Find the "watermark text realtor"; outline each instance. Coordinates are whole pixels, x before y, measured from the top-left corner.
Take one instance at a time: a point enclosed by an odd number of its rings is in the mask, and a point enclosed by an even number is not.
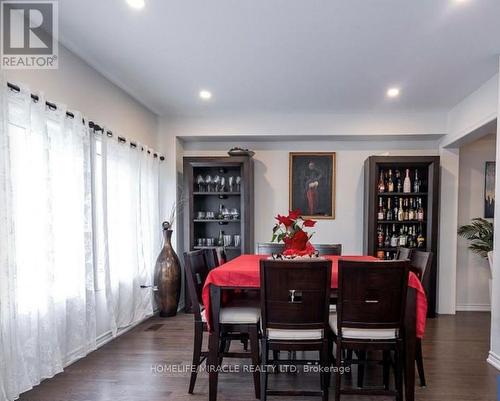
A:
[[[58,1],[25,1],[17,0],[13,1],[1,0],[0,4],[1,14],[0,18],[1,26],[1,69],[58,69]]]

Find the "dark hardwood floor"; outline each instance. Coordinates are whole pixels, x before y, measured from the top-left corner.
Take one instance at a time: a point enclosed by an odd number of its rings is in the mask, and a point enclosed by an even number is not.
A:
[[[163,371],[170,365],[181,366],[190,364],[192,347],[192,316],[181,313],[176,317],[167,319],[153,318],[69,367],[61,374],[21,396],[20,401],[155,401],[186,400],[195,401],[208,399],[208,376],[203,372],[199,375],[194,395],[187,394],[189,374]],[[427,388],[417,388],[417,401],[496,401],[496,376],[500,373],[486,363],[489,341],[490,318],[488,313],[467,312],[451,316],[443,316],[428,321],[428,328],[423,344],[423,349],[427,379]],[[252,377],[249,372],[220,374],[219,383],[219,400],[254,400]],[[271,375],[270,386],[289,387],[295,388],[300,385],[316,388],[319,382],[317,374],[287,374]],[[368,385],[380,383],[379,367],[367,371],[366,378]],[[394,398],[343,396],[341,400],[385,400]],[[225,359],[224,364],[235,365],[238,361]],[[354,382],[356,377],[355,370],[351,375]],[[330,399],[334,399],[332,389]],[[242,346],[235,342],[234,347]],[[298,401],[303,398],[293,398]]]

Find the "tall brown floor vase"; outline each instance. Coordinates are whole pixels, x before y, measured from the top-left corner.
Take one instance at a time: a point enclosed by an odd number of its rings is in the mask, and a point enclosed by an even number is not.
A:
[[[176,315],[180,296],[181,286],[181,268],[179,259],[172,246],[171,239],[173,231],[169,222],[164,222],[163,226],[164,246],[157,259],[155,267],[154,279],[154,283],[158,290],[155,293],[156,300],[160,310],[160,317],[168,317]]]

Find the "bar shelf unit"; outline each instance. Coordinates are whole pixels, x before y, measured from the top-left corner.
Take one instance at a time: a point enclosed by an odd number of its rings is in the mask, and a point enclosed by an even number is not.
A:
[[[427,272],[423,285],[426,291],[428,299],[428,317],[435,317],[436,305],[436,293],[438,246],[439,201],[440,185],[439,181],[440,171],[440,161],[439,156],[372,156],[365,160],[364,171],[364,253],[381,258],[389,259],[395,257],[399,243],[387,241],[387,232],[393,238],[393,231],[400,234],[403,230],[403,237],[411,239],[411,244],[417,249],[433,252],[434,256],[431,271]],[[400,221],[397,216],[391,216],[390,220],[386,219],[389,201],[392,211],[396,202],[399,211],[400,199],[402,200],[404,210],[415,209],[406,206],[412,204],[418,206],[418,202],[421,202],[424,218]],[[411,192],[398,191],[396,185],[396,171],[400,171],[400,180],[404,180],[407,168],[410,172],[411,186]],[[386,183],[389,169],[393,173],[394,191],[388,192],[387,183],[383,192],[379,192],[379,184],[381,172]],[[421,183],[418,191],[414,191],[414,182],[416,169]],[[384,210],[383,219],[378,219],[380,201]],[[417,247],[416,234],[424,238],[424,242]],[[384,243],[379,243],[381,236]],[[405,236],[405,232],[411,234]],[[378,234],[382,231],[382,236]]]

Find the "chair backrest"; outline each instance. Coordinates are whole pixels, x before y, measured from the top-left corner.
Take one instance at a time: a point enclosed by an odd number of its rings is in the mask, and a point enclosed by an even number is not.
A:
[[[204,250],[195,250],[197,251],[186,252],[184,253],[186,280],[193,311],[196,320],[201,320],[202,290],[209,271],[206,260]]]
[[[217,252],[215,248],[209,248],[203,250],[207,267],[209,271],[219,266]]]
[[[315,249],[318,251],[320,256],[334,255],[339,256],[342,254],[342,245],[340,244],[314,244]]]
[[[355,261],[339,260],[339,294],[337,308],[338,333],[341,333],[342,327],[370,329],[401,329],[403,325],[407,291],[408,285],[409,261]]]
[[[412,249],[404,247],[398,247],[397,250],[396,255],[396,259],[399,260],[410,260],[412,253]]]
[[[323,329],[326,334],[328,327],[330,286],[331,288],[331,270],[332,262],[328,260],[296,261],[270,260],[262,259],[260,263],[261,297],[261,315],[263,332],[267,333],[267,329],[291,329],[295,330],[308,329]]]
[[[414,251],[411,256],[410,263],[410,270],[417,274],[421,281],[424,281],[425,277],[425,273],[429,271],[432,263],[433,257],[433,253],[424,251]]]
[[[279,254],[283,252],[284,248],[284,244],[280,243],[257,243],[256,246],[255,253],[259,255],[264,255]]]

